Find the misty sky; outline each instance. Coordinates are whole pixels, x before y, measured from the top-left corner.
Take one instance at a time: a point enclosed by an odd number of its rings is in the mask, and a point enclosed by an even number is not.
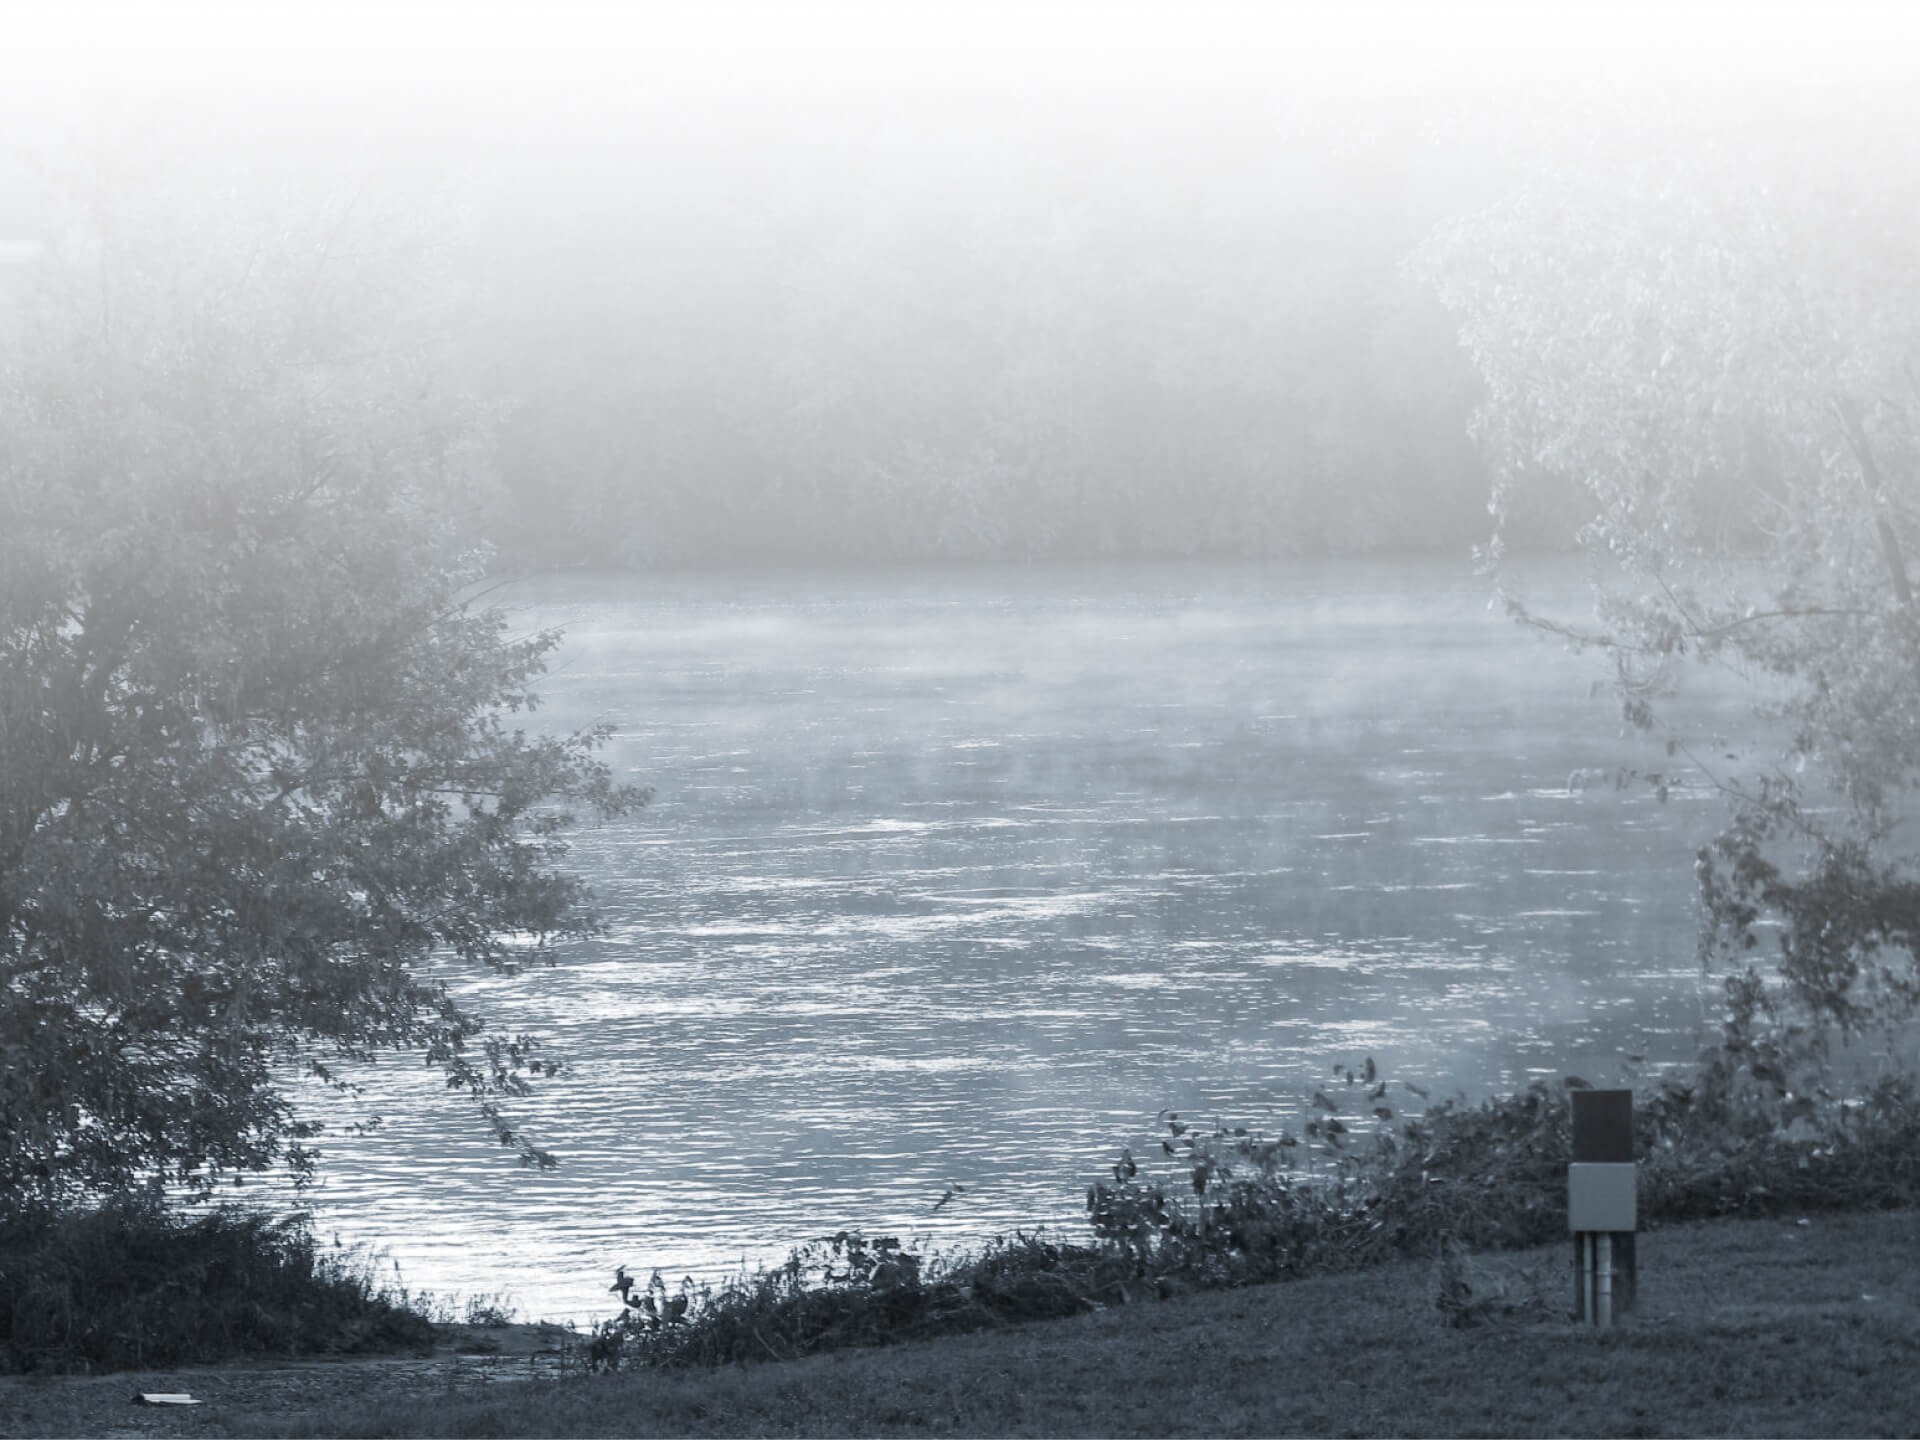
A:
[[[802,147],[879,134],[904,145],[1052,146],[1257,147],[1315,132],[1393,131],[1415,142],[1485,130],[1511,141],[1564,142],[1583,130],[1671,125],[1682,115],[1737,124],[1819,92],[1863,96],[1906,68],[1913,26],[1900,8],[1248,5],[715,5],[10,5],[5,111],[10,128],[199,133],[267,143],[283,156],[375,145],[430,154],[449,164],[508,164],[623,140],[670,137],[688,154],[721,165],[737,147]]]
[[[1477,392],[1451,317],[1402,264],[1435,229],[1534,185],[1639,192],[1634,176],[1681,156],[1680,172],[1750,193],[1797,174],[1839,225],[1861,195],[1898,198],[1911,176],[1920,38],[1900,8],[954,4],[467,5],[15,6],[0,63],[0,268],[111,231],[143,306],[194,283],[240,285],[258,251],[335,256],[328,275],[377,347],[438,345],[442,389],[483,396],[495,418],[490,533],[546,560],[625,564],[722,558],[1332,550],[1483,539],[1486,485],[1464,438]]]

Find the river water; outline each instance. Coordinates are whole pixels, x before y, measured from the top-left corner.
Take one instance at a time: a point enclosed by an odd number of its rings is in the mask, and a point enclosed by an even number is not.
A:
[[[371,1109],[385,1118],[371,1135],[333,1134],[313,1201],[320,1233],[380,1251],[406,1285],[442,1296],[503,1295],[524,1318],[604,1315],[613,1266],[712,1276],[846,1226],[952,1244],[1046,1221],[1076,1235],[1084,1189],[1125,1144],[1140,1148],[1162,1107],[1267,1127],[1289,1123],[1332,1066],[1373,1058],[1387,1075],[1478,1095],[1567,1071],[1602,1081],[1693,1053],[1710,1001],[1695,961],[1691,856],[1722,814],[1704,785],[1678,777],[1667,802],[1575,772],[1670,766],[1655,743],[1622,733],[1596,664],[1504,619],[1464,564],[1339,564],[776,576],[558,577],[515,585],[504,598],[520,628],[566,627],[537,725],[612,724],[611,764],[658,795],[637,820],[578,832],[573,859],[599,892],[608,931],[519,976],[459,976],[455,990],[505,1028],[538,1032],[572,1067],[513,1113],[563,1164],[551,1174],[520,1169],[459,1101],[404,1058],[372,1068],[360,1109],[315,1101],[336,1122]],[[1694,725],[1738,724],[1731,699],[1701,694],[1677,702]]]

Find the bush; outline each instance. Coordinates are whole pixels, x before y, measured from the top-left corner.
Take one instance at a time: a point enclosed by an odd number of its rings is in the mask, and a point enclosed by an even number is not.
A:
[[[1126,1268],[1102,1248],[1066,1245],[1023,1234],[995,1239],[982,1252],[954,1257],[924,1256],[891,1237],[873,1238],[845,1231],[795,1249],[784,1266],[743,1275],[716,1288],[686,1280],[672,1293],[657,1270],[643,1288],[622,1267],[613,1287],[624,1299],[623,1314],[600,1325],[587,1351],[592,1368],[614,1369],[625,1362],[675,1366],[792,1358],[821,1351],[968,1332],[1011,1321],[1061,1316],[1098,1308],[1124,1286]]]
[[[71,1371],[206,1363],[244,1355],[358,1352],[422,1347],[434,1338],[431,1321],[376,1289],[368,1276],[319,1254],[310,1232],[299,1219],[274,1219],[228,1207],[184,1218],[150,1197],[122,1197],[83,1211],[18,1213],[0,1224],[0,1369]]]
[[[1195,1125],[1163,1112],[1162,1179],[1126,1151],[1086,1194],[1093,1245],[1069,1245],[1019,1233],[976,1254],[924,1257],[892,1239],[843,1232],[795,1250],[786,1264],[714,1288],[687,1281],[671,1293],[657,1270],[645,1287],[618,1271],[624,1313],[600,1326],[588,1350],[593,1367],[735,1363],[886,1343],[1072,1313],[1188,1290],[1268,1282],[1412,1257],[1436,1260],[1437,1307],[1456,1325],[1544,1305],[1538,1285],[1519,1295],[1474,1280],[1471,1252],[1527,1248],[1566,1238],[1572,1092],[1587,1083],[1572,1076],[1472,1105],[1461,1099],[1426,1103],[1429,1092],[1407,1081],[1393,1091],[1370,1059],[1314,1093],[1302,1134]],[[1642,1225],[1721,1215],[1895,1207],[1920,1201],[1920,1090],[1900,1073],[1849,1099],[1830,1094],[1811,1071],[1797,1092],[1775,1053],[1723,1046],[1710,1050],[1690,1079],[1666,1078],[1638,1092],[1635,1111]],[[1406,1093],[1423,1104],[1417,1113],[1397,1115],[1388,1101]]]
[[[1175,1174],[1169,1182],[1144,1179],[1130,1153],[1087,1195],[1089,1217],[1102,1242],[1127,1258],[1136,1274],[1212,1285],[1253,1283],[1407,1257],[1432,1257],[1448,1246],[1507,1251],[1546,1243],[1567,1235],[1566,1179],[1571,1153],[1571,1091],[1586,1084],[1573,1076],[1472,1105],[1450,1099],[1396,1120],[1368,1060],[1365,1091],[1346,1070],[1362,1116],[1343,1121],[1340,1103],[1319,1091],[1305,1137],[1283,1132],[1272,1140],[1240,1128],[1193,1129],[1171,1114],[1161,1148]],[[1785,1071],[1715,1048],[1689,1082],[1670,1078],[1641,1090],[1635,1102],[1641,1224],[1724,1215],[1893,1207],[1920,1201],[1920,1096],[1910,1075],[1891,1073],[1862,1094],[1842,1099],[1810,1079],[1796,1092]]]

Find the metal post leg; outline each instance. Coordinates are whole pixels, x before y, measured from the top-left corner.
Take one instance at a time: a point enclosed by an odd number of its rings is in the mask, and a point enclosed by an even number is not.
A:
[[[1574,1235],[1575,1256],[1574,1275],[1575,1286],[1574,1312],[1578,1321],[1583,1324],[1591,1323],[1592,1288],[1591,1261],[1588,1232],[1578,1231]]]
[[[1610,1328],[1612,1323],[1612,1236],[1610,1232],[1598,1232],[1597,1239],[1596,1273],[1594,1289],[1595,1297],[1594,1309],[1596,1326],[1603,1329]]]

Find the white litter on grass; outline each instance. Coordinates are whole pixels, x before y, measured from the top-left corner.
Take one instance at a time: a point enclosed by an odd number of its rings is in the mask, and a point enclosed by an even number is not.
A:
[[[203,1402],[184,1392],[139,1392],[133,1397],[134,1403],[152,1405],[199,1405]]]

